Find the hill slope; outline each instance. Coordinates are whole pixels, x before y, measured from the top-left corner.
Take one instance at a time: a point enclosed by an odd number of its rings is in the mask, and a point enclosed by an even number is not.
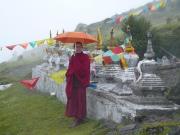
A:
[[[164,9],[160,9],[156,11],[152,11],[144,12],[141,13],[140,16],[144,16],[147,20],[149,20],[154,27],[157,26],[164,24],[166,24],[166,23],[168,19],[171,21],[180,21],[180,1],[178,0],[174,1],[170,0],[168,0],[165,8]],[[113,23],[106,23],[109,21],[118,16],[125,16],[134,11],[142,10],[146,8],[147,8],[148,4],[154,4],[157,2],[153,2],[151,3],[147,3],[147,4],[136,9],[132,9],[129,11],[119,14],[113,15],[112,17],[104,19],[104,20],[97,22],[94,23],[89,25],[83,24],[82,23],[78,24],[75,30],[76,31],[83,31],[92,34],[96,34],[97,32],[96,33],[98,26],[101,30],[106,43],[106,39],[110,37],[110,32],[112,27],[114,26],[114,32],[115,36],[120,36],[121,34],[120,29],[121,29],[120,25],[116,25],[112,22]]]

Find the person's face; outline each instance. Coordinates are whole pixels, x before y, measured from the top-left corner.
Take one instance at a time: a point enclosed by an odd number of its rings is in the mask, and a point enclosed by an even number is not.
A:
[[[83,44],[76,44],[75,47],[75,52],[77,53],[81,53],[83,48],[82,45]]]

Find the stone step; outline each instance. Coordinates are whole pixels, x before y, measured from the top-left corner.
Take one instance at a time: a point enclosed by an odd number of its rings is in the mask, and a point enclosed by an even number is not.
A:
[[[159,80],[160,79],[161,81],[161,78],[159,77],[143,77],[141,78],[148,79],[152,79]]]
[[[163,85],[143,85],[140,87],[156,87],[161,88],[165,88],[165,86]]]
[[[161,80],[142,80],[139,82],[145,82],[149,83],[147,82],[152,83],[156,82],[159,83],[165,83]]]
[[[162,81],[156,81],[150,80],[152,81],[141,81],[141,83],[165,83]]]
[[[163,80],[160,78],[143,78],[140,80]]]
[[[119,73],[128,74],[134,74],[134,72],[121,72]]]
[[[152,89],[159,88],[157,89],[166,88],[163,86],[141,86],[141,88],[148,88],[149,90],[149,87],[152,87]]]
[[[140,84],[138,85],[145,86],[166,86],[163,84]]]
[[[152,83],[148,82],[141,82],[138,84],[149,85],[164,85],[164,83],[163,82],[155,83],[157,82]]]
[[[163,82],[140,82],[138,83],[145,84],[166,84]]]
[[[162,79],[140,79],[143,81],[162,81]]]
[[[160,78],[143,78],[140,80],[163,80]]]
[[[160,79],[155,79],[157,80],[153,79],[142,79],[141,82],[143,81],[150,82],[164,82]]]
[[[145,84],[166,84],[163,82],[140,82],[138,83]]]
[[[119,74],[136,74],[133,72],[119,72]]]
[[[108,71],[110,70],[106,71],[103,72],[112,72],[121,73],[118,71],[114,70]]]

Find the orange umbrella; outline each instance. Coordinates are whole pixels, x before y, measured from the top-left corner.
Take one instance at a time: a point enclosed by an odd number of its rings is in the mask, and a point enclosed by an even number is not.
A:
[[[97,42],[96,38],[93,36],[89,34],[82,32],[65,32],[67,33],[63,33],[58,35],[53,39],[60,41],[64,43],[71,43],[80,42],[84,44],[87,44]]]

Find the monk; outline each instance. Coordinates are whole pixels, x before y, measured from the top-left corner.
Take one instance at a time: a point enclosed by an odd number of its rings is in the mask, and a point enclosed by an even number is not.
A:
[[[83,50],[83,46],[81,42],[76,42],[74,48],[75,46],[75,54],[71,56],[69,63],[68,69],[66,75],[66,88],[67,102],[65,115],[69,117],[73,117],[74,118],[74,122],[73,123],[70,127],[74,127],[82,123],[86,116],[86,89],[89,84],[90,80],[90,60],[88,55],[83,53],[82,48]]]

